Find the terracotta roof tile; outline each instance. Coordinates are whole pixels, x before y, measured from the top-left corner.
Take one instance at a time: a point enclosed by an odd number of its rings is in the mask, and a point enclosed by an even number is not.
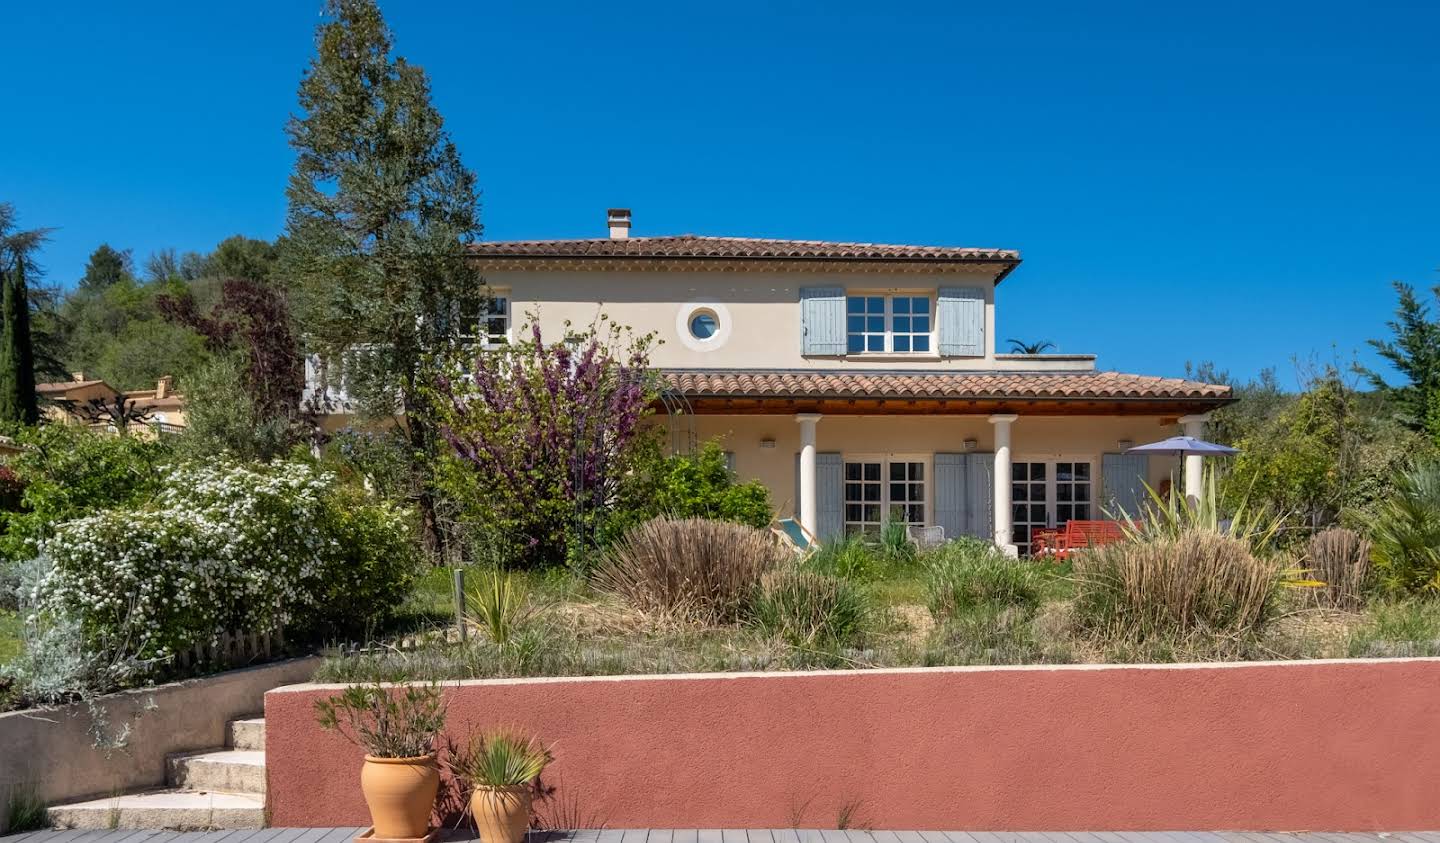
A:
[[[471,252],[478,257],[607,258],[683,258],[807,260],[892,260],[1019,263],[1019,251],[1010,250],[933,246],[705,236],[685,234],[674,236],[481,242],[471,245]]]
[[[669,387],[691,398],[708,397],[860,398],[1029,399],[1083,400],[1090,399],[1186,399],[1221,401],[1231,398],[1231,387],[1178,379],[1109,372],[1066,372],[1044,373],[1006,372],[942,372],[746,370],[668,370],[662,374]]]

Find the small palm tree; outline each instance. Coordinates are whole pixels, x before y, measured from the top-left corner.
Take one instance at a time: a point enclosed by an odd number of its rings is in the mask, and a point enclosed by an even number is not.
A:
[[[1009,339],[1010,347],[1010,352],[1017,354],[1037,355],[1056,348],[1053,342],[1046,340],[1028,343],[1015,339]]]

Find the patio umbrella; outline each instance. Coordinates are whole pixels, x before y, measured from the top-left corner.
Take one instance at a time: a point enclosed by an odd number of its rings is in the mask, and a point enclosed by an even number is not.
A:
[[[1176,436],[1161,441],[1132,447],[1123,452],[1127,454],[1158,454],[1178,457],[1191,456],[1230,456],[1240,453],[1237,449],[1187,436]]]
[[[1127,454],[1153,454],[1173,456],[1182,459],[1189,456],[1230,456],[1240,453],[1237,449],[1187,436],[1176,436],[1161,441],[1132,447],[1123,452]],[[1186,498],[1193,506],[1197,504],[1192,495],[1187,494]]]

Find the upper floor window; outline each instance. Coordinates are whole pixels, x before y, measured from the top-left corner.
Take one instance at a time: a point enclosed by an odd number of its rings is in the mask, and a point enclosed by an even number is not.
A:
[[[846,298],[847,353],[928,353],[932,351],[932,302],[928,295],[853,295]]]
[[[511,318],[508,292],[495,290],[491,296],[469,300],[460,304],[458,316],[459,338],[471,342],[478,342],[490,347],[508,344]]]

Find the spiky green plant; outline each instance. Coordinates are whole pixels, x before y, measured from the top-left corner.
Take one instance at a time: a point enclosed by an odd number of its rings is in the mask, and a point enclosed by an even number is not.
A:
[[[1182,494],[1162,495],[1146,483],[1145,488],[1148,500],[1143,513],[1106,513],[1116,519],[1131,538],[1143,540],[1164,539],[1174,540],[1187,533],[1202,532],[1224,535],[1243,543],[1255,553],[1268,549],[1286,523],[1286,515],[1250,503],[1248,492],[1227,515],[1218,491],[1217,476],[1213,468],[1206,467],[1202,472],[1201,495],[1193,504]]]
[[[493,642],[499,645],[507,645],[526,627],[537,611],[524,584],[511,574],[503,573],[497,569],[482,574],[478,583],[466,592],[467,613],[471,623],[483,630]]]
[[[1379,505],[1369,524],[1373,545],[1372,558],[1380,586],[1390,594],[1402,594],[1440,591],[1440,464],[1421,465],[1399,475],[1395,480],[1393,493]]]
[[[522,734],[517,731],[505,729],[474,735],[467,746],[460,750],[452,762],[452,767],[458,777],[472,787],[510,787],[528,784],[538,778],[553,758],[549,749],[532,736]]]

